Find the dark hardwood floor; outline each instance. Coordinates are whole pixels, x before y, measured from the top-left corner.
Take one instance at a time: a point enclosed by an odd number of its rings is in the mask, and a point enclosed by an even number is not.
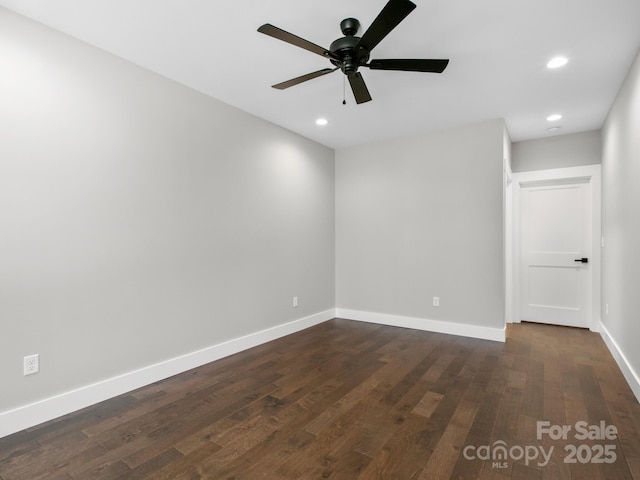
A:
[[[509,327],[506,344],[342,320],[334,320],[207,365],[0,440],[0,476],[1,480],[156,479],[401,479],[640,479],[640,407],[599,335],[584,330],[523,323]],[[546,425],[552,433],[566,424],[571,427],[566,440],[555,440],[545,433],[537,439],[539,425]],[[594,436],[601,426],[609,427],[609,439],[576,439],[585,425]],[[544,465],[541,449],[550,453]]]

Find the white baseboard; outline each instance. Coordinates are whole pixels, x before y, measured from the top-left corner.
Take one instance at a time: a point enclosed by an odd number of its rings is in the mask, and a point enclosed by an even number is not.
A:
[[[342,309],[338,308],[335,312],[337,317],[340,318],[414,329],[489,340],[501,342],[505,342],[506,334],[506,326],[499,328],[481,326],[420,318],[370,312]]]
[[[615,360],[634,394],[639,403],[640,401],[640,378],[628,361],[624,354],[605,326],[600,321],[600,334]]]
[[[331,309],[326,311],[237,338],[174,358],[70,391],[8,411],[0,412],[0,438],[78,410],[197,367],[259,345],[282,337],[335,318],[335,310]]]

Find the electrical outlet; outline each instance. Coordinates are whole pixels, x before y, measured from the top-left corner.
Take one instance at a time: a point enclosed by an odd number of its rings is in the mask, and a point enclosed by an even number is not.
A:
[[[24,376],[35,374],[39,372],[39,353],[34,355],[26,356],[23,360]]]
[[[433,297],[433,306],[435,307],[439,307],[440,305],[440,301],[439,297]]]
[[[298,297],[293,297],[293,307],[296,308],[298,307]]]

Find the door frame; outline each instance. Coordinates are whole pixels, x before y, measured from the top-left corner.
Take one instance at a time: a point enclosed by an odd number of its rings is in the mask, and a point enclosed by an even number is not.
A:
[[[511,213],[511,241],[513,248],[507,249],[505,261],[511,281],[507,288],[506,319],[508,323],[520,323],[520,274],[521,248],[520,233],[521,191],[523,187],[566,182],[573,182],[584,180],[590,190],[591,203],[592,245],[592,256],[590,260],[592,271],[592,296],[591,305],[588,309],[588,324],[590,331],[600,332],[601,310],[601,258],[602,254],[601,217],[601,165],[589,165],[585,166],[512,173],[512,194],[507,196],[507,204]]]

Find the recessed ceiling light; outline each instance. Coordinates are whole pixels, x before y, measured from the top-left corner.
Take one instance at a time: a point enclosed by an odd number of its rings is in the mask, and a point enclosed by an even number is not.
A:
[[[558,114],[553,114],[547,117],[547,121],[552,122],[558,121],[558,120],[562,119],[562,115]]]
[[[328,124],[328,120],[324,118],[318,118],[315,123],[319,126],[324,126]]]
[[[554,69],[559,68],[564,66],[568,63],[568,59],[566,57],[558,56],[550,60],[547,64],[547,68],[552,69]]]
[[[553,126],[555,127],[551,127],[547,129],[547,131],[552,132],[554,132],[559,130],[563,127],[559,126]]]

